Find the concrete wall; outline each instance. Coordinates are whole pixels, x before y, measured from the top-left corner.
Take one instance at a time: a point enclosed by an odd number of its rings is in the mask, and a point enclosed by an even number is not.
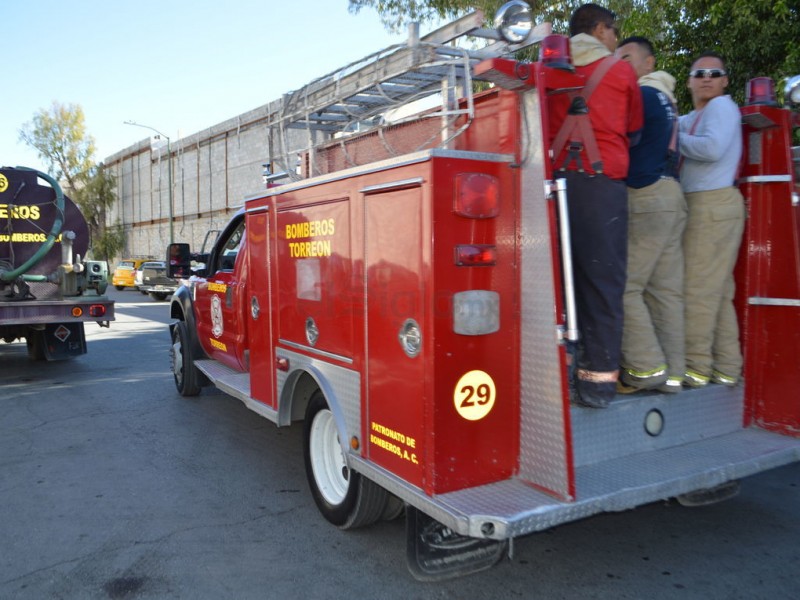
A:
[[[269,161],[269,124],[279,106],[276,101],[179,140],[171,141],[169,158],[165,141],[158,139],[153,147],[149,138],[108,157],[104,163],[116,178],[118,202],[106,217],[109,225],[120,223],[124,228],[126,240],[123,252],[125,256],[152,256],[160,259],[165,256],[170,237],[169,180],[169,159],[172,163],[172,225],[174,241],[190,243],[198,251],[208,230],[222,228],[245,198],[263,189],[263,164]]]

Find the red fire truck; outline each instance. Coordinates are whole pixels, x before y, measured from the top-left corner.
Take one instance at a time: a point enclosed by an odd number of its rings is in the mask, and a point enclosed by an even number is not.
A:
[[[738,479],[800,459],[800,222],[796,165],[792,163],[791,133],[797,117],[769,100],[742,108],[745,148],[741,181],[749,216],[737,272],[739,312],[746,365],[743,385],[714,385],[673,395],[650,392],[617,398],[606,411],[571,404],[567,349],[576,336],[566,218],[567,189],[551,167],[547,113],[550,95],[583,83],[554,56],[531,64],[503,58],[524,45],[547,38],[547,25],[525,30],[517,3],[511,2],[512,26],[482,50],[462,50],[447,43],[461,34],[491,36],[478,13],[323,78],[287,96],[269,131],[271,158],[266,189],[248,198],[208,253],[191,255],[187,244],[174,245],[171,271],[188,273],[191,258],[206,264],[200,273],[187,278],[171,300],[172,368],[179,393],[190,397],[211,383],[281,427],[303,420],[305,465],[311,492],[325,519],[345,530],[406,513],[409,568],[419,579],[440,579],[490,566],[506,552],[514,538],[587,516],[674,497],[686,504],[708,503],[733,495]],[[394,103],[434,97],[439,106],[423,105],[413,117]],[[474,94],[475,82],[492,83]]]

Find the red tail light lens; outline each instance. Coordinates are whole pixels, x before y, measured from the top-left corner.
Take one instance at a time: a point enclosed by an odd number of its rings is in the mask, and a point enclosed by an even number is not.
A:
[[[497,178],[489,175],[476,173],[460,173],[455,178],[454,212],[461,216],[479,219],[496,217],[499,213],[499,182]]]
[[[492,266],[496,264],[496,248],[492,245],[457,245],[455,248],[455,264],[458,266]]]
[[[101,304],[94,304],[89,306],[89,315],[93,317],[103,317],[106,313],[106,307]]]

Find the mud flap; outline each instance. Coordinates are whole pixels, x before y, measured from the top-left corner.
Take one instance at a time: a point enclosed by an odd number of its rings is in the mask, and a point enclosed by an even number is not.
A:
[[[47,324],[43,332],[42,331],[44,346],[43,345],[44,357],[48,360],[61,360],[84,354],[87,352],[83,322],[76,322],[74,323],[65,323]]]
[[[506,553],[509,541],[474,538],[457,534],[437,521],[407,504],[406,513],[407,553],[407,562],[409,570],[416,580],[429,582],[440,581],[459,577],[487,569],[495,565]]]
[[[733,480],[714,487],[699,490],[675,497],[681,506],[690,507],[706,506],[727,500],[736,496],[740,490],[740,485],[738,480]]]

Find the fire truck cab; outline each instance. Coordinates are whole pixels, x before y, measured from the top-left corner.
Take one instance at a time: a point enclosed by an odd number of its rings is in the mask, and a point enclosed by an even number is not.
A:
[[[187,244],[174,244],[170,270],[188,272],[190,258],[205,263],[204,271],[187,278],[171,300],[171,362],[178,391],[188,397],[210,383],[281,427],[303,420],[305,465],[312,494],[325,519],[344,530],[407,513],[409,568],[420,579],[441,579],[492,566],[514,538],[597,513],[623,510],[673,496],[690,505],[731,496],[740,478],[800,459],[800,399],[795,392],[800,374],[800,216],[796,154],[793,168],[791,141],[794,114],[769,102],[742,108],[745,145],[741,188],[747,200],[748,222],[737,272],[737,299],[746,361],[744,383],[732,388],[720,385],[668,395],[654,392],[619,397],[604,411],[571,404],[568,351],[575,332],[565,205],[569,192],[552,168],[548,150],[548,96],[556,91],[582,85],[580,76],[546,62],[524,63],[500,57],[549,35],[546,25],[518,34],[524,10],[513,1],[505,9],[516,28],[482,50],[461,50],[446,43],[464,33],[487,35],[480,12],[288,94],[270,132],[271,166],[266,188],[248,198],[208,254],[192,255]],[[412,117],[395,109],[395,102],[435,96],[441,106],[424,108]],[[299,129],[308,143],[300,150],[291,141]],[[491,82],[485,91],[473,93],[473,81]]]

